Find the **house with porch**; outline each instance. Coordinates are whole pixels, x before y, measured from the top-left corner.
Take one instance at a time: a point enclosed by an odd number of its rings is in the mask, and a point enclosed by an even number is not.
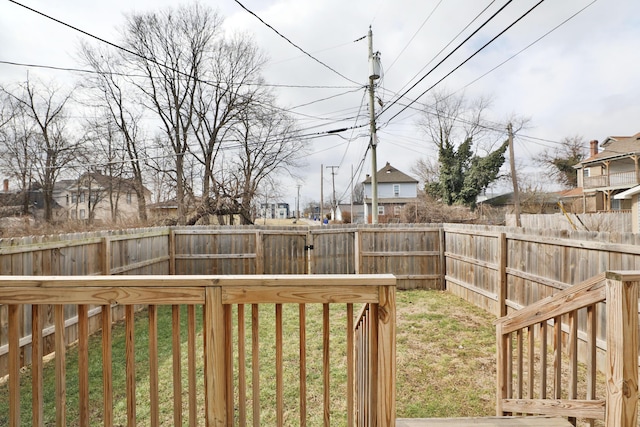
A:
[[[417,203],[417,190],[418,180],[397,169],[388,162],[383,168],[376,172],[378,187],[378,217],[380,223],[399,222],[402,210],[408,203]],[[364,207],[365,211],[364,216],[369,224],[371,223],[372,211],[372,191],[371,176],[368,175],[363,183],[364,187]]]
[[[573,167],[577,170],[578,188],[582,188],[582,212],[591,212],[625,210],[631,209],[630,199],[615,198],[616,195],[640,184],[640,132],[632,136],[609,136],[601,144],[596,140],[590,141],[590,156]]]

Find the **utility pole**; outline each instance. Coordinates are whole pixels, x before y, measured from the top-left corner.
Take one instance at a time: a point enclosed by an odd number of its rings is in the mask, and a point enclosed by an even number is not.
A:
[[[510,165],[513,185],[514,191],[514,211],[516,219],[516,226],[521,227],[520,211],[520,207],[519,192],[515,164],[514,151],[513,142],[514,144],[513,132],[511,123],[509,123],[507,127],[509,139],[509,145]]]
[[[329,169],[331,169],[332,181],[332,199],[331,204],[332,208],[332,212],[334,216],[334,221],[335,219],[335,214],[337,206],[336,194],[335,189],[335,176],[336,174],[335,169],[339,169],[339,166],[328,166],[325,168]]]
[[[300,207],[299,209],[300,203],[300,190],[301,186],[299,183],[297,186],[297,195],[296,214],[296,219],[299,220],[300,218]]]
[[[378,194],[377,171],[377,159],[376,148],[377,144],[374,99],[374,81],[380,78],[380,71],[379,52],[373,53],[372,30],[370,25],[368,36],[368,47],[369,71],[369,101],[370,123],[370,143],[372,171],[371,179],[372,199],[372,224],[378,224]]]
[[[321,166],[321,178],[320,193],[321,191],[320,198],[320,220],[322,225],[324,222],[324,209],[323,204],[324,206],[323,189],[323,181],[324,183],[323,173],[324,167],[322,163]]]
[[[354,175],[353,168],[353,163],[351,166],[351,186],[350,209],[351,223],[354,223],[353,207],[354,189],[354,178],[353,173]]]

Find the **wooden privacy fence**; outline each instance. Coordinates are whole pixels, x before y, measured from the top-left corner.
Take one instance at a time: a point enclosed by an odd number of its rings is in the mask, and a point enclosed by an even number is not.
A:
[[[395,425],[395,277],[388,275],[347,276],[343,275],[289,276],[256,275],[246,276],[25,277],[0,278],[0,303],[8,307],[9,410],[8,419],[0,419],[2,425],[65,425],[69,412],[76,414],[79,426],[148,423],[152,425],[286,425],[296,422],[292,412],[302,426],[321,407],[319,418],[327,426],[335,416],[338,425],[354,425],[355,420],[362,420],[359,425]],[[24,402],[20,382],[22,316],[28,306],[31,314],[33,363],[31,367],[30,402]],[[67,372],[65,361],[64,310],[69,305],[75,306],[78,314],[78,372]],[[44,375],[42,322],[43,304],[52,305],[55,319],[55,371],[50,379]],[[163,308],[170,308],[170,329],[168,337],[171,355],[170,380],[159,377],[167,362],[159,355],[163,347],[159,322]],[[89,351],[89,312],[93,306],[101,307],[102,334],[97,354]],[[116,351],[110,305],[118,304],[124,307],[125,348]],[[77,406],[70,409],[71,398],[67,386],[70,376],[77,377]],[[102,368],[97,386],[89,368],[97,357]],[[135,305],[146,305],[146,321],[136,322]],[[181,306],[186,306],[186,346],[182,342]],[[124,374],[125,391],[114,389],[114,378]],[[296,307],[293,328],[288,327],[287,307]],[[358,319],[354,317],[354,304],[365,304]],[[347,375],[334,375],[342,363]],[[52,381],[56,393],[43,393]],[[366,396],[356,407],[354,395]],[[369,361],[365,369],[356,359]],[[274,322],[261,329],[264,321],[269,319]],[[96,393],[101,396],[98,403],[91,399]],[[30,406],[28,413],[20,413],[25,406]],[[101,411],[90,410],[101,403]],[[321,356],[314,353],[319,347]]]
[[[640,279],[639,272],[607,272],[567,289],[502,318],[497,323],[497,412],[499,416],[507,414],[542,414],[568,417],[575,425],[577,419],[596,420],[604,420],[607,427],[636,427],[638,419],[638,285]],[[600,321],[596,312],[600,310],[604,311],[606,322],[606,389],[603,396],[596,396],[596,351],[597,331]],[[587,355],[584,374],[578,374],[578,321],[583,317],[587,323],[585,344]],[[562,327],[563,321],[569,325],[569,336],[564,341]],[[547,349],[549,341],[553,348]]]
[[[511,311],[519,310],[547,297],[608,270],[631,270],[640,269],[640,235],[557,231],[553,230],[522,230],[500,227],[445,225],[446,286],[449,291],[500,317]],[[606,319],[604,310],[598,310],[596,314],[599,318],[596,339],[598,368],[604,372],[606,368],[604,353],[606,349]],[[587,326],[585,317],[579,317],[578,330],[580,360],[586,360],[585,345]],[[569,325],[563,322],[562,329],[565,334],[569,334]]]

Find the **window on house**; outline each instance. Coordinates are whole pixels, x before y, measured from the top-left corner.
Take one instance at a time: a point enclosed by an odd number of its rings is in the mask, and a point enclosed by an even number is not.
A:
[[[69,194],[67,194],[66,197],[66,204],[68,207],[69,203]]]
[[[378,208],[378,215],[383,215],[385,214],[385,210],[383,205],[379,205]]]
[[[583,176],[585,177],[589,177],[590,175],[590,169],[588,168],[584,168],[583,171]]]
[[[393,191],[394,197],[398,197],[400,194],[400,185],[398,184],[394,184],[393,187]]]
[[[398,205],[395,205],[394,208],[394,216],[398,217],[399,216],[400,216],[402,210],[402,206]]]
[[[132,202],[132,193],[130,192],[128,192],[126,196],[126,200],[127,204],[131,204]]]
[[[73,193],[72,196],[72,203],[75,204],[77,203],[77,194]]]
[[[82,192],[80,194],[80,203],[84,203],[85,201],[85,194],[86,193]]]
[[[85,219],[86,216],[85,209],[80,209],[79,214],[79,218],[81,219]]]

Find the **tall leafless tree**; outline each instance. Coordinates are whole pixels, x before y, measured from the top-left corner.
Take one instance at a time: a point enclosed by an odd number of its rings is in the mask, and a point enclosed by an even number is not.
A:
[[[80,51],[81,59],[96,72],[93,77],[85,80],[83,85],[93,93],[98,103],[98,108],[104,112],[102,123],[94,122],[91,127],[102,128],[107,139],[102,141],[103,153],[107,155],[106,169],[110,176],[120,177],[127,172],[131,173],[138,205],[138,219],[145,221],[147,217],[144,180],[144,163],[143,158],[145,151],[144,143],[140,139],[140,121],[143,115],[136,107],[135,96],[132,96],[133,86],[121,75],[125,68],[122,62],[122,57],[111,53],[105,49],[100,50],[92,47],[87,44],[82,44]],[[121,135],[122,151],[111,143],[118,140],[113,133],[112,125],[116,126]],[[112,218],[117,217],[117,199],[111,197]],[[120,158],[120,151],[126,154],[126,162],[129,166],[128,170],[123,170],[125,158]]]
[[[48,222],[53,222],[53,198],[54,186],[60,174],[78,155],[81,147],[78,143],[79,138],[72,139],[66,130],[67,120],[65,113],[65,108],[71,97],[72,91],[63,91],[54,83],[33,82],[28,78],[13,91],[3,89],[5,93],[23,106],[25,113],[33,122],[35,130],[33,149],[28,153],[33,163],[34,178],[41,187],[44,207],[44,219]]]
[[[188,152],[192,135],[192,126],[195,115],[197,88],[203,81],[207,57],[212,41],[220,29],[222,20],[218,14],[211,9],[198,3],[166,9],[158,12],[138,13],[127,16],[123,34],[125,47],[134,54],[127,57],[133,71],[145,77],[134,81],[144,97],[144,104],[161,121],[163,130],[175,156],[176,194],[178,209],[178,222],[182,224],[186,221],[184,205],[185,192],[184,179],[184,156]]]
[[[198,150],[192,152],[203,167],[203,206],[210,207],[219,205],[227,192],[224,188],[224,184],[216,181],[216,171],[218,156],[224,140],[230,136],[241,121],[240,117],[246,109],[252,108],[252,104],[264,95],[263,82],[260,72],[265,59],[253,41],[246,34],[237,34],[227,40],[220,40],[216,43],[208,60],[209,67],[207,75],[211,83],[198,85],[196,116],[193,125],[195,135],[198,142]],[[211,199],[216,198],[215,204]]]
[[[0,93],[2,108],[2,115],[0,119],[0,169],[16,182],[22,194],[22,214],[28,214],[30,208],[29,193],[32,183],[33,170],[32,153],[34,149],[35,133],[34,123],[26,113],[26,106],[3,89]]]

